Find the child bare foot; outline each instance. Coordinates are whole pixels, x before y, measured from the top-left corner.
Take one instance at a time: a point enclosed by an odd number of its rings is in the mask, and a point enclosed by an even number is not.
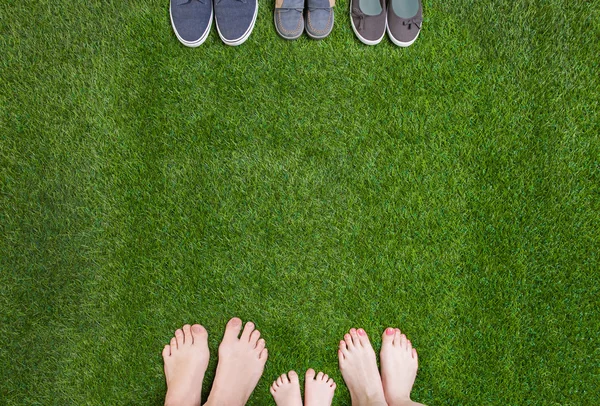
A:
[[[260,333],[251,321],[246,323],[240,338],[238,336],[242,327],[242,321],[238,318],[232,318],[227,324],[222,342],[219,347],[219,360],[212,389],[206,404],[210,406],[244,406],[258,382],[263,372],[268,355],[264,339],[259,339]]]
[[[418,367],[418,362],[417,351],[412,347],[411,343],[399,329],[387,328],[383,333],[380,357],[382,380],[386,400],[389,406],[397,406],[420,405],[410,400],[410,394],[415,380]]]
[[[302,400],[301,396],[298,376],[295,371],[289,371],[288,375],[283,374],[275,380],[270,388],[270,391],[275,401],[277,406],[302,406]]]
[[[340,341],[338,353],[340,369],[345,382],[350,392],[353,406],[374,405],[386,405],[382,384],[376,360],[376,356],[366,333],[363,329],[357,329],[352,328],[349,334],[344,335],[344,340]]]
[[[334,380],[322,372],[317,373],[315,379],[315,371],[312,369],[308,369],[305,376],[305,391],[304,406],[329,406],[331,405],[336,387]]]
[[[164,368],[167,384],[167,392],[165,400],[165,405],[199,406],[201,402],[201,391],[203,379],[209,362],[209,351],[207,342],[208,334],[203,326],[196,324],[192,326],[184,325],[182,329],[176,330],[175,335],[171,340],[170,345],[166,345],[163,350]]]

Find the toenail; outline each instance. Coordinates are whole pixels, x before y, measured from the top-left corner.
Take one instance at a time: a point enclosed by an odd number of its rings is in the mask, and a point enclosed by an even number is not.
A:
[[[393,328],[387,328],[386,331],[386,335],[393,335],[395,332]]]
[[[364,331],[361,327],[361,329],[358,329],[358,334],[362,336],[364,336],[366,334],[365,331],[365,329]]]

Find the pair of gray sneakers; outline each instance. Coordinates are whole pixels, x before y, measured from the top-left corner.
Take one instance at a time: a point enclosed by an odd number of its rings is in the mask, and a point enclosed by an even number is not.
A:
[[[180,42],[189,47],[196,47],[202,44],[208,36],[212,23],[213,13],[218,33],[221,39],[225,44],[233,46],[239,45],[246,41],[254,27],[258,9],[258,0],[213,0],[198,0],[170,0],[170,18],[175,33]]]
[[[382,41],[385,34],[386,30],[391,41],[397,46],[406,47],[412,45],[416,40],[420,32],[423,20],[421,0],[390,0],[386,3],[387,0],[350,0],[350,15],[353,30],[360,41],[368,45],[375,45]]]
[[[335,0],[306,0],[306,9],[305,6],[305,0],[276,0],[274,15],[275,26],[278,33],[281,37],[290,40],[294,40],[301,36],[304,29],[312,39],[322,39],[326,37],[331,33],[334,23],[334,10]],[[306,21],[303,15],[306,14]]]

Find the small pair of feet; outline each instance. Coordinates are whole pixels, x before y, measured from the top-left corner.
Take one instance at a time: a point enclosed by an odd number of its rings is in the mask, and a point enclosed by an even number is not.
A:
[[[308,369],[305,376],[304,406],[330,406],[332,402],[336,386],[334,380],[322,372],[317,373],[312,369]],[[291,371],[286,374],[282,374],[271,386],[270,391],[275,401],[277,406],[303,406],[300,390],[299,378],[295,371]]]
[[[215,379],[206,405],[225,406],[243,406],[256,386],[263,372],[268,355],[264,340],[252,322],[247,322],[242,330],[242,321],[238,318],[232,318],[226,326],[223,338],[218,350],[219,358]],[[202,384],[209,360],[208,333],[203,326],[196,324],[191,326],[187,325],[177,330],[169,345],[165,346],[162,353],[167,386],[165,405],[196,406],[201,404]]]
[[[350,392],[353,406],[374,405],[403,406],[420,405],[410,400],[410,394],[415,380],[418,367],[418,356],[410,341],[399,329],[387,328],[384,332],[382,338],[382,345],[380,354],[381,374],[378,369],[376,355],[365,330],[352,328],[339,343],[338,356],[341,373]]]

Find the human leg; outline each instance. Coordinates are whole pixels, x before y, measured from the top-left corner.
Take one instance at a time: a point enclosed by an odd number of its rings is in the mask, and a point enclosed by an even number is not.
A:
[[[275,401],[277,406],[302,406],[302,400],[301,396],[298,376],[295,371],[289,371],[288,374],[283,374],[276,379],[270,388],[270,391]]]
[[[232,318],[227,324],[222,342],[219,347],[219,359],[214,382],[209,396],[205,405],[212,406],[242,406],[246,403],[257,384],[263,372],[268,355],[264,339],[260,338],[260,333],[251,321],[246,323],[240,337],[237,337],[242,329],[242,321],[238,318]]]
[[[386,400],[389,406],[417,406],[422,404],[415,402],[410,399],[410,394],[416,377],[418,366],[418,356],[410,341],[399,329],[387,328],[384,332],[382,338],[382,346],[380,356],[382,383]]]
[[[386,402],[380,375],[377,366],[376,356],[366,333],[362,328],[357,330],[353,328],[349,333],[344,336],[344,340],[340,341],[339,346],[338,354],[340,369],[345,382],[350,392],[353,406],[385,406]]]
[[[171,340],[170,344],[165,346],[162,353],[167,386],[167,393],[165,399],[165,405],[192,406],[199,406],[201,402],[201,391],[204,375],[208,365],[209,357],[209,351],[207,342],[208,334],[203,326],[197,324],[193,325],[184,325],[182,329],[176,330],[175,335]]]
[[[331,405],[336,387],[334,380],[322,372],[316,373],[312,368],[307,370],[305,377],[305,389],[304,406],[329,406]]]

